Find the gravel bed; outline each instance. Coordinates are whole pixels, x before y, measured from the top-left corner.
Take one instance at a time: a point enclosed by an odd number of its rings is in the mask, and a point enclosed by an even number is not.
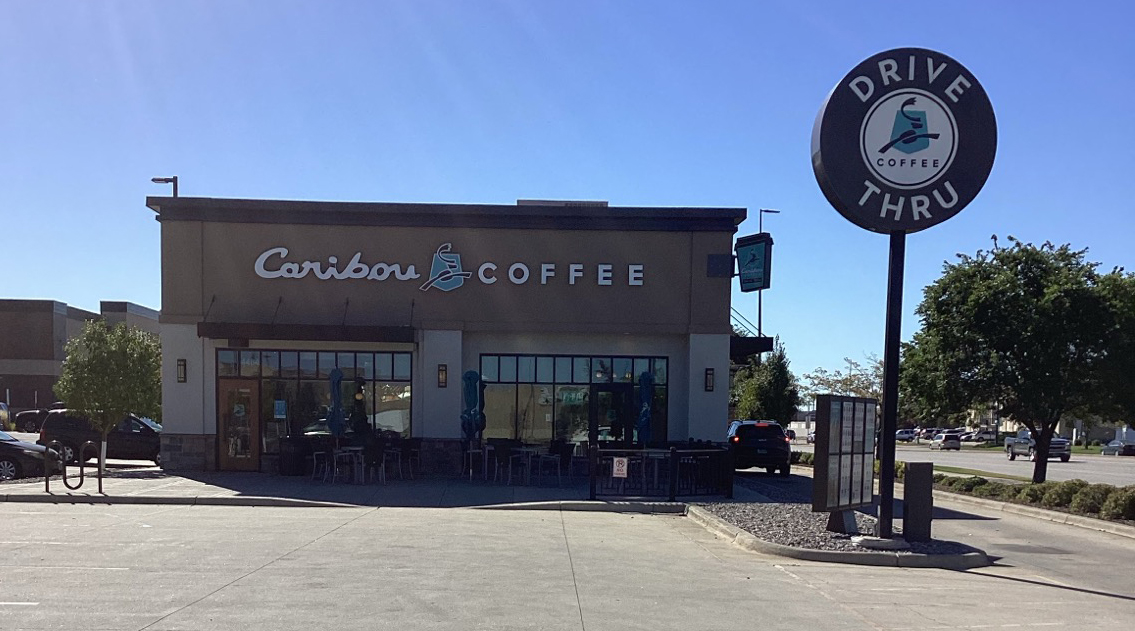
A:
[[[765,541],[795,547],[824,550],[862,552],[871,551],[851,543],[851,535],[826,531],[828,513],[812,513],[810,499],[789,490],[751,480],[738,481],[773,501],[770,502],[724,502],[698,504],[717,516]],[[911,542],[911,548],[904,552],[927,554],[960,554],[977,551],[975,548],[956,542],[933,540],[928,542]],[[854,512],[859,534],[873,535],[876,522],[875,517],[859,512]]]

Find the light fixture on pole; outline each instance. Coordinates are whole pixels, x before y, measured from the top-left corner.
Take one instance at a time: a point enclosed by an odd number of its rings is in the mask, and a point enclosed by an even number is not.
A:
[[[173,197],[178,197],[178,176],[173,176],[169,177],[155,177],[151,178],[151,181],[156,184],[172,184],[172,193]]]
[[[758,337],[763,337],[762,323],[763,317],[763,290],[758,290],[758,320],[757,324],[758,330]],[[759,233],[763,233],[763,214],[780,214],[781,210],[763,209],[759,209],[758,218],[758,229]]]

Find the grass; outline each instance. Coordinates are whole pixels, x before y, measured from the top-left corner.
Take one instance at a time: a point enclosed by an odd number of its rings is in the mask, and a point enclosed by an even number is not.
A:
[[[1072,453],[1085,454],[1100,454],[1101,452],[1102,446],[1077,446],[1073,445],[1071,449]]]
[[[1008,474],[997,473],[967,468],[949,466],[934,464],[934,470],[944,473],[972,476],[977,476],[987,478],[1013,480],[1023,482],[1032,482],[1032,477],[1019,476]]]

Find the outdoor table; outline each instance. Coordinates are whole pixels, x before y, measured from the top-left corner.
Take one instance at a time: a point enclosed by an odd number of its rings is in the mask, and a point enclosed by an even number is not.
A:
[[[525,484],[530,484],[532,458],[546,448],[536,445],[514,445],[510,448],[514,454],[519,454],[525,456],[528,461],[525,474],[526,474]],[[485,443],[483,451],[483,468],[484,478],[487,482],[488,476],[489,452],[495,449],[495,444],[491,443]]]
[[[357,484],[363,484],[365,476],[365,464],[363,454],[363,447],[359,446],[346,446],[339,449],[335,452],[336,459],[339,455],[346,454],[350,455],[352,469],[352,483]]]

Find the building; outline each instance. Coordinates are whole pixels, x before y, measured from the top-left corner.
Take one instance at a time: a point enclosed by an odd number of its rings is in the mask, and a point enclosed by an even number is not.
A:
[[[146,200],[162,227],[163,466],[175,469],[273,470],[282,439],[319,426],[332,399],[329,378],[334,367],[342,371],[346,402],[362,383],[368,417],[374,428],[423,440],[423,466],[440,471],[459,462],[464,373],[484,376],[487,426],[483,436],[519,438],[531,442],[586,439],[591,423],[605,436],[633,426],[636,437],[652,441],[721,440],[727,422],[733,234],[747,211],[722,208],[612,208],[603,203],[525,202],[509,205],[311,202],[151,196]],[[634,427],[639,416],[639,381],[644,372],[652,376],[650,427]]]
[[[100,313],[94,313],[51,300],[2,299],[0,303],[0,401],[4,401],[14,411],[48,406],[56,400],[53,389],[61,372],[66,342],[79,333],[86,321],[102,319],[112,324],[123,322],[157,334],[159,326],[157,311],[128,302],[104,301],[100,303]]]

